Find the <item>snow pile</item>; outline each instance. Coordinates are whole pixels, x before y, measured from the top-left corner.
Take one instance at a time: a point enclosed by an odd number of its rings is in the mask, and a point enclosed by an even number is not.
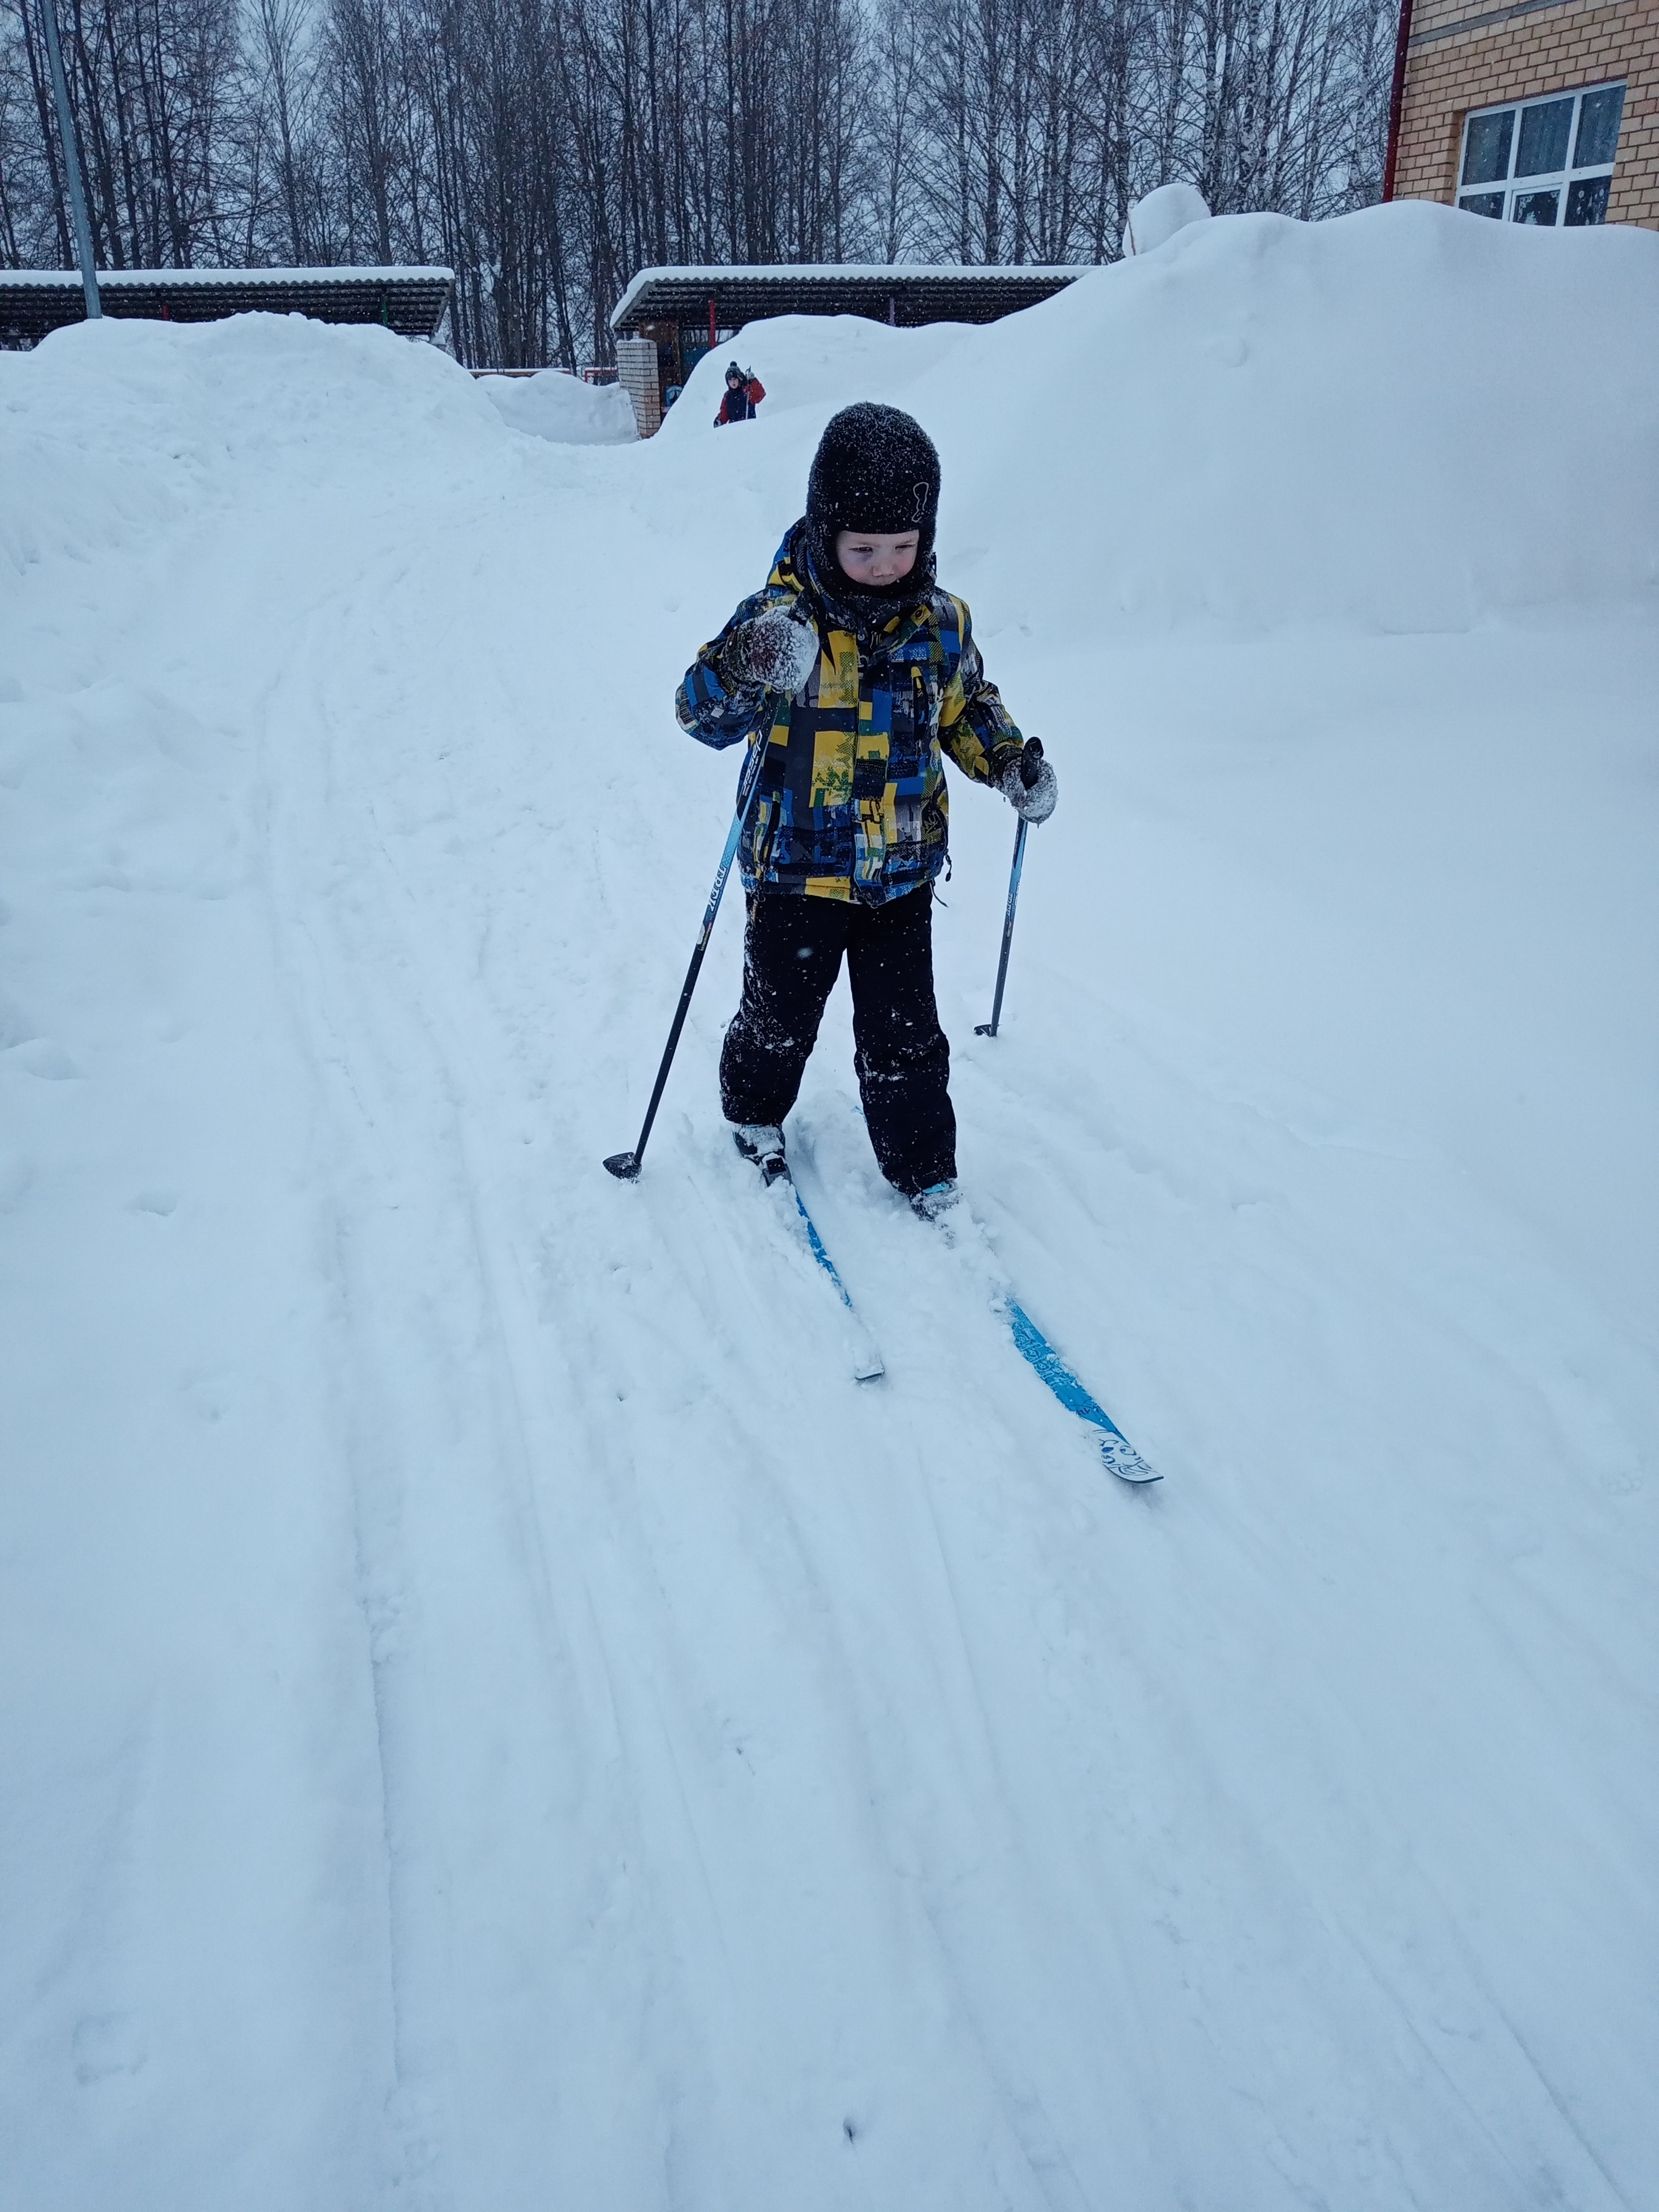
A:
[[[911,385],[930,367],[953,358],[959,344],[974,335],[968,325],[937,324],[902,331],[857,316],[787,316],[750,325],[738,338],[700,359],[653,443],[659,450],[717,429],[723,439],[729,429],[743,434],[732,451],[749,459],[748,441],[757,434],[755,427],[799,409],[812,409],[820,423],[851,397],[882,397]],[[716,426],[726,367],[734,357],[759,377],[768,394],[753,422]],[[806,432],[798,422],[788,438],[792,468],[794,446]],[[794,496],[804,498],[804,470]],[[722,469],[729,472],[733,462],[729,453]]]
[[[558,443],[579,445],[627,443],[636,439],[637,431],[631,403],[621,385],[592,386],[562,370],[547,369],[532,377],[486,376],[479,380],[481,388],[512,428]]]
[[[8,497],[0,505],[0,563],[25,575],[55,557],[69,561],[45,592],[48,620],[62,620],[65,584],[77,600],[120,587],[110,576],[83,586],[76,565],[107,556],[155,556],[173,530],[198,530],[207,514],[225,520],[253,493],[264,497],[271,469],[283,471],[284,499],[303,504],[340,482],[342,444],[353,447],[352,477],[362,482],[390,480],[418,453],[423,466],[459,477],[477,465],[482,446],[500,453],[497,418],[470,376],[438,349],[394,339],[374,327],[329,326],[301,318],[251,314],[214,324],[180,327],[111,319],[107,328],[76,325],[56,334],[39,350],[0,362],[5,417]],[[76,636],[102,658],[89,623]],[[24,651],[38,633],[21,630]]]
[[[1144,196],[1129,211],[1126,227],[1126,251],[1131,255],[1152,252],[1184,228],[1210,218],[1211,210],[1196,187],[1183,182],[1170,182]]]
[[[1319,227],[1258,216],[1189,225],[1158,252],[1086,276],[1049,302],[988,328],[895,331],[868,325],[846,360],[859,395],[905,405],[927,422],[945,461],[940,545],[963,591],[1051,636],[1107,634],[1127,639],[1201,617],[1236,635],[1332,619],[1370,632],[1464,630],[1496,611],[1646,597],[1659,580],[1659,426],[1651,366],[1659,345],[1659,289],[1652,234],[1614,228],[1581,236],[1486,224],[1426,204],[1406,204]],[[811,434],[777,419],[796,406],[823,422],[835,401],[830,337],[805,349],[788,318],[745,330],[739,348],[768,388],[759,422],[779,437],[778,496],[799,482],[797,450]],[[663,435],[702,436],[718,403],[719,368],[702,362]]]
[[[434,349],[286,320],[82,326],[0,364],[0,1870],[3,2209],[581,2206],[1048,2212],[1056,2205],[1613,2209],[1652,2196],[1656,1645],[1654,716],[1657,240],[1529,232],[1404,207],[1323,228],[1220,218],[988,331],[759,325],[738,348],[769,388],[759,421],[714,434],[718,359],[653,442],[586,447],[526,436]],[[763,574],[828,413],[859,396],[914,406],[943,450],[942,574],[969,599],[991,674],[1056,763],[1062,803],[1030,842],[1001,1036],[984,1041],[1013,827],[1000,799],[957,785],[936,957],[971,1203],[1027,1307],[1168,1478],[1153,1497],[1125,1492],[1009,1349],[976,1273],[881,1188],[857,1115],[841,996],[788,1131],[805,1188],[889,1370],[863,1392],[847,1376],[818,1279],[720,1127],[712,1071],[738,981],[738,915],[722,915],[640,1183],[599,1166],[635,1136],[726,823],[736,765],[682,737],[669,698],[692,649]]]

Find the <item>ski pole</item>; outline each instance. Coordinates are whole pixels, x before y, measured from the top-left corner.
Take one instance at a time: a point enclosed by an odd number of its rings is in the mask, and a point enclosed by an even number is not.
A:
[[[1018,823],[992,1015],[989,1024],[975,1025],[975,1034],[994,1038],[998,1033],[1029,823],[1022,817]],[[1026,742],[1020,760],[1021,781],[1028,789],[1036,782],[1043,750],[1039,738],[1033,737]]]
[[[740,838],[749,804],[757,787],[769,739],[763,732],[754,744],[738,788],[734,813],[653,1091],[635,1148],[605,1158],[603,1164],[612,1176],[623,1180],[635,1180],[640,1174],[644,1151],[656,1115]]]

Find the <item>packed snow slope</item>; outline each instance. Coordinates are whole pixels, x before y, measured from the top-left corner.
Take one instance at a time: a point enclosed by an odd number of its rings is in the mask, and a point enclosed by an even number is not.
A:
[[[1356,2212],[1659,2207],[1659,1711],[1655,1251],[1659,238],[1527,231],[1409,205],[1323,227],[1217,220],[988,331],[778,323],[739,342],[771,394],[757,422],[714,433],[717,358],[650,445],[569,447],[524,433],[434,350],[293,320],[78,328],[0,364],[0,2203],[9,2212]],[[690,653],[765,572],[829,411],[860,395],[913,407],[944,453],[943,576],[971,602],[991,673],[1059,767],[1060,810],[1031,841],[1001,1037],[983,1041],[1012,831],[1000,800],[959,785],[936,946],[969,1194],[999,1268],[1167,1480],[1126,1491],[1006,1344],[972,1242],[952,1252],[879,1185],[855,1109],[845,998],[836,1000],[790,1134],[805,1189],[889,1367],[862,1390],[838,1358],[827,1290],[724,1136],[713,1065],[738,984],[739,914],[723,915],[642,1180],[620,1187],[599,1161],[634,1138],[726,824],[737,767],[683,738],[669,699]]]
[[[488,375],[478,380],[481,389],[511,427],[561,443],[584,445],[632,442],[637,434],[632,403],[620,386],[591,386],[563,370],[546,369],[533,376]]]

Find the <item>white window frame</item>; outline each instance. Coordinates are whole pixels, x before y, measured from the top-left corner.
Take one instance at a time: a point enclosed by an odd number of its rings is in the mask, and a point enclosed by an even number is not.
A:
[[[1518,179],[1514,172],[1522,139],[1522,119],[1527,111],[1571,98],[1573,103],[1566,141],[1569,160],[1575,151],[1583,100],[1614,88],[1628,91],[1627,80],[1610,80],[1568,92],[1558,91],[1525,100],[1498,102],[1470,112],[1465,117],[1459,152],[1457,202],[1459,208],[1468,208],[1470,202],[1503,193],[1500,220],[1512,222],[1517,198],[1554,189],[1558,196],[1553,227],[1565,227],[1571,185],[1580,182],[1612,177],[1616,164],[1617,143],[1613,161],[1579,167],[1571,167]],[[1480,184],[1462,184],[1471,126],[1486,117],[1513,110],[1515,119],[1510,136],[1506,176]],[[1486,213],[1485,210],[1469,209],[1469,212]]]

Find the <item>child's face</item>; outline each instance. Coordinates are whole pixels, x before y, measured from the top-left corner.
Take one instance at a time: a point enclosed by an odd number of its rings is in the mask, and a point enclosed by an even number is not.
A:
[[[880,587],[902,578],[915,565],[919,547],[919,532],[913,530],[895,535],[844,530],[838,532],[836,544],[836,559],[843,573],[852,582]]]

